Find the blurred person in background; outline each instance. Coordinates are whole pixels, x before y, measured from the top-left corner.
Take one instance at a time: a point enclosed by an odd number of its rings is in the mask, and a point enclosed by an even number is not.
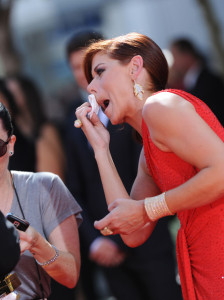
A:
[[[168,88],[176,88],[184,90],[203,100],[210,108],[220,121],[223,126],[224,124],[224,112],[223,108],[224,98],[224,83],[221,77],[212,70],[208,65],[206,59],[203,55],[197,48],[195,44],[190,40],[186,38],[178,38],[171,42],[170,46],[170,50],[172,54],[173,58],[173,62],[171,66],[168,84]]]
[[[83,209],[83,223],[80,227],[80,237],[82,262],[80,279],[83,291],[87,300],[102,299],[103,294],[97,294],[96,287],[97,269],[101,271],[109,287],[108,294],[119,300],[143,300],[147,299],[156,300],[172,299],[181,300],[180,288],[175,281],[175,261],[173,255],[173,247],[166,220],[161,221],[151,240],[137,248],[133,249],[126,247],[119,235],[106,237],[94,228],[93,223],[106,215],[108,211],[98,169],[94,156],[93,150],[82,131],[74,129],[74,113],[76,108],[88,99],[87,88],[88,84],[83,69],[83,59],[86,47],[94,41],[102,39],[102,34],[88,30],[81,30],[74,33],[68,41],[66,49],[67,58],[73,73],[74,78],[80,89],[80,94],[76,96],[73,107],[70,114],[67,118],[68,122],[66,129],[67,149],[66,153],[69,167],[66,182],[70,190],[80,204]],[[133,182],[137,172],[138,158],[142,146],[134,140],[134,133],[129,125],[119,126],[113,126],[101,110],[98,115],[111,135],[110,149],[119,173],[127,190],[130,191]],[[163,247],[160,240],[164,242]]]
[[[50,284],[51,278],[70,288],[74,287],[78,281],[80,268],[80,252],[79,245],[78,226],[82,220],[80,207],[77,203],[60,178],[55,174],[48,172],[41,172],[35,173],[31,172],[11,171],[8,170],[8,164],[10,159],[14,153],[14,148],[16,137],[13,133],[13,128],[10,115],[8,111],[0,101],[0,138],[4,143],[0,158],[0,209],[5,216],[9,212],[21,218],[27,220],[30,224],[26,231],[19,231],[21,254],[19,261],[13,270],[17,274],[22,284],[17,289],[21,300],[34,299],[47,299],[50,293]]]
[[[15,146],[16,156],[10,160],[9,168],[14,170],[35,171],[47,171],[52,172],[60,176],[61,179],[64,180],[65,172],[65,160],[64,151],[59,129],[55,123],[49,121],[45,115],[42,97],[39,89],[35,83],[30,77],[21,74],[8,76],[5,80],[5,85],[12,95],[14,100],[10,105],[9,109],[11,113],[15,129],[15,133],[17,137],[17,142]]]

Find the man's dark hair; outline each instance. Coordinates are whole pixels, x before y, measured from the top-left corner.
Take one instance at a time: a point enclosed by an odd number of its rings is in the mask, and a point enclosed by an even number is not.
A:
[[[0,78],[0,92],[5,99],[5,100],[8,105],[8,109],[13,119],[16,117],[19,111],[17,106],[16,103],[14,96],[10,90],[8,88],[6,82],[6,80],[2,78]]]
[[[186,38],[181,38],[174,40],[171,45],[172,46],[176,47],[181,53],[186,53],[191,55],[197,59],[202,60],[200,61],[205,62],[205,58],[203,54],[198,50],[191,40],[190,40]]]
[[[13,134],[13,127],[11,117],[8,110],[7,109],[0,101],[0,119],[2,122],[3,129],[7,131],[8,138],[9,137]]]
[[[66,47],[66,55],[68,60],[70,56],[73,52],[75,52],[84,49],[89,46],[92,42],[98,41],[104,39],[103,35],[99,32],[89,29],[82,29],[75,32],[74,32],[68,41]]]

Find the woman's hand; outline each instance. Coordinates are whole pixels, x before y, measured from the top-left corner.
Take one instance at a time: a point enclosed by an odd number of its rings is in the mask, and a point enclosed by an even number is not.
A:
[[[90,251],[89,256],[91,260],[100,265],[106,267],[112,267],[120,265],[124,260],[125,258],[125,254],[118,246],[115,242],[110,239],[106,237],[97,237],[92,243],[90,247]]]
[[[142,228],[149,220],[144,207],[144,200],[138,200],[140,201],[129,199],[118,199],[111,203],[108,208],[110,212],[108,215],[99,221],[95,221],[94,225],[97,230],[102,230],[106,227],[114,233],[111,234],[121,234],[128,235]]]
[[[87,102],[78,107],[77,109],[75,114],[76,114],[77,119],[81,121],[81,129],[82,129],[95,152],[98,150],[104,150],[109,148],[109,143],[110,139],[109,134],[107,130],[101,122],[98,117],[94,112],[91,121],[87,116],[87,115],[91,110],[90,104]]]
[[[18,230],[19,232],[20,238],[20,242],[21,254],[23,254],[26,250],[30,250],[30,253],[32,248],[35,244],[36,244],[39,237],[39,233],[32,227],[30,225],[25,232],[23,231]]]

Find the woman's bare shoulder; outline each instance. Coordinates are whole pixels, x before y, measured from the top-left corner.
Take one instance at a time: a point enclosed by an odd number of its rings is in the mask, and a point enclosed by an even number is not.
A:
[[[187,106],[192,107],[193,105],[188,101],[184,98],[176,94],[169,92],[165,91],[163,92],[157,93],[147,98],[145,105],[149,105],[158,104],[165,107],[172,107],[172,108],[176,106]]]
[[[150,116],[150,117],[159,115],[161,118],[161,116],[165,116],[165,114],[175,114],[175,112],[185,112],[195,110],[193,105],[188,101],[182,97],[173,93],[167,92],[162,92],[153,95],[148,98],[147,99],[143,108],[143,117],[146,116],[144,117]]]

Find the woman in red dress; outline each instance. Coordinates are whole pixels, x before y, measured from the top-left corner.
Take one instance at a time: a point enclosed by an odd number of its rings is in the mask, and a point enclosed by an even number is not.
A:
[[[128,123],[142,136],[144,146],[140,155],[138,173],[130,197],[126,192],[111,158],[109,148],[109,135],[95,113],[90,120],[86,115],[92,110],[88,103],[83,104],[76,112],[78,122],[93,147],[108,205],[109,214],[101,220],[95,222],[95,227],[105,235],[114,234],[120,234],[126,244],[131,247],[135,247],[145,242],[152,232],[159,218],[177,213],[181,225],[177,239],[177,258],[184,300],[224,300],[224,294],[224,138],[224,130],[214,115],[204,102],[185,92],[177,90],[165,90],[168,74],[168,67],[164,56],[160,48],[150,39],[142,34],[131,33],[124,36],[95,43],[88,48],[85,59],[85,73],[89,84],[88,89],[90,93],[95,95],[97,102],[102,108],[113,124]]]

